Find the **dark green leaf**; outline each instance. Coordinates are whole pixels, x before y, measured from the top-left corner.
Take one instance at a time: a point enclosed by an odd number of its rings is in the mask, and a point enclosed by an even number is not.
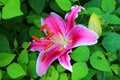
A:
[[[40,14],[43,10],[45,6],[46,1],[44,0],[28,0],[29,3],[33,10],[38,14]]]
[[[0,34],[0,52],[11,52],[8,40],[7,39],[4,35]]]
[[[110,33],[106,36],[105,37],[102,42],[102,43],[104,47],[107,51],[111,51],[114,52],[120,49],[120,35],[116,33]]]
[[[2,17],[3,19],[7,19],[12,18],[18,16],[23,15],[23,14],[20,9],[20,0],[8,0],[8,1],[5,5],[2,10]]]
[[[57,71],[62,72],[66,71],[64,70],[66,69],[61,66],[62,65],[57,65]]]
[[[10,62],[14,59],[15,55],[15,54],[8,53],[2,52],[0,52],[0,67],[2,67],[6,66],[10,63],[12,63]]]
[[[64,13],[61,9],[56,3],[54,0],[53,0],[49,3],[51,4],[49,5],[51,9],[52,9],[57,12],[61,14],[65,14]]]
[[[28,70],[28,74],[33,78],[37,78],[38,76],[36,72],[36,61],[34,60],[30,60],[29,64],[28,62],[28,68],[27,66]]]
[[[87,63],[82,62],[78,62],[78,63],[73,64],[73,69],[72,76],[72,80],[77,80],[81,79],[87,75],[88,73],[88,68],[86,64]]]
[[[103,53],[99,51],[97,51],[93,53],[90,58],[90,63],[92,66],[93,67],[96,69],[103,71],[105,71],[110,72],[111,70],[109,65]],[[104,66],[103,67],[103,65],[104,65]]]
[[[111,12],[115,10],[116,6],[116,1],[114,0],[102,0],[102,6],[101,4],[102,9],[106,12]]]
[[[26,75],[26,74],[22,67],[17,63],[13,63],[7,67],[7,72],[10,77],[14,79],[17,78],[21,77]]]
[[[0,69],[0,80],[2,79],[2,71]]]
[[[90,53],[89,48],[86,46],[81,46],[79,47],[72,52],[71,56],[73,60],[78,61],[87,61],[89,59]]]
[[[40,37],[44,36],[44,33],[39,31],[39,29],[33,26],[32,26],[29,31],[29,35],[31,36],[35,36]]]

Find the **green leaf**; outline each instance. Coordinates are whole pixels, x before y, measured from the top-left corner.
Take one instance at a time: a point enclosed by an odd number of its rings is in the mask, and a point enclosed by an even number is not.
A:
[[[107,12],[111,12],[115,10],[116,6],[116,1],[114,0],[102,0],[102,5],[101,6],[103,10],[103,11]]]
[[[120,18],[115,15],[110,15],[109,20],[110,18],[109,23],[112,24],[120,24]]]
[[[8,53],[2,52],[0,52],[0,67],[2,67],[6,66],[10,63],[11,63],[14,58],[15,58],[15,54]]]
[[[61,75],[60,73],[60,80],[68,80],[67,74],[66,73],[62,73]]]
[[[43,10],[45,6],[46,1],[44,0],[28,0],[29,3],[33,10],[38,14],[40,14]]]
[[[0,69],[0,80],[2,79],[2,71]]]
[[[13,63],[7,67],[7,72],[10,77],[14,79],[17,78],[21,77],[26,75],[26,74],[22,67],[17,63]]]
[[[119,75],[118,74],[120,70],[120,66],[117,64],[113,64],[111,65],[111,69],[115,74]]]
[[[102,42],[104,48],[108,51],[114,52],[120,49],[120,35],[116,33],[110,33],[106,36],[105,37]]]
[[[73,69],[72,76],[72,80],[77,80],[81,79],[87,75],[88,73],[88,68],[86,64],[87,63],[82,62],[78,62],[78,63],[73,64]]]
[[[118,8],[117,8],[115,12],[120,15],[120,7]]]
[[[83,78],[80,80],[90,80],[96,73],[96,71],[92,69],[89,69],[89,71],[87,75]]]
[[[23,15],[23,14],[20,9],[20,0],[8,0],[8,1],[5,5],[2,10],[2,17],[3,19],[7,19],[12,18],[18,16]]]
[[[39,31],[39,29],[33,26],[29,29],[29,35],[31,36],[35,35],[34,36],[40,37],[44,36],[44,33]]]
[[[70,0],[55,0],[58,5],[62,10],[66,11],[70,10],[72,5]]]
[[[27,70],[28,68],[28,74],[33,78],[37,78],[38,76],[36,72],[36,61],[34,60],[30,60],[30,62],[28,64]]]
[[[109,65],[103,53],[99,51],[97,51],[93,53],[90,58],[90,64],[91,64],[93,68],[103,71],[105,71],[110,72],[111,70]]]
[[[49,3],[51,4],[49,5],[51,9],[61,14],[64,14],[63,10],[58,6],[54,0],[53,0]]]
[[[72,59],[79,62],[80,61],[87,61],[89,59],[90,53],[89,48],[86,46],[81,46],[79,47],[72,52],[71,57]]]
[[[116,60],[117,59],[117,55],[118,54],[114,53],[109,52],[108,54],[107,52],[108,59],[111,63],[112,62]]]
[[[87,13],[91,14],[95,13],[99,15],[103,15],[104,13],[100,8],[92,7],[86,9],[87,11]]]
[[[9,1],[7,0],[0,0],[0,2],[4,4],[4,5]]]
[[[64,70],[66,69],[61,66],[62,65],[57,65],[57,71],[62,72],[66,71]]]
[[[0,34],[0,52],[11,52],[8,40],[7,39],[4,35]]]
[[[91,0],[84,5],[85,8],[92,7],[96,7],[100,8],[101,6],[101,0]]]
[[[59,75],[58,71],[55,70],[51,72],[51,78],[54,80],[58,80]]]
[[[18,63],[22,65],[25,64],[27,64],[29,60],[28,58],[28,54],[27,49],[23,49],[25,50],[22,50],[17,59]]]
[[[22,48],[27,49],[29,47],[30,43],[26,42],[25,41],[22,45]]]

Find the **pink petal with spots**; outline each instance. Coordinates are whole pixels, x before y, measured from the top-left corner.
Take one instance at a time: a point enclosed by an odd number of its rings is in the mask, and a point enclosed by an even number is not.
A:
[[[66,53],[68,51],[60,51],[61,46],[59,45],[57,45],[55,46],[48,51],[49,52],[45,51],[41,52],[38,57],[37,61],[36,70],[39,76],[43,76],[41,75],[45,74],[46,71],[52,62],[58,58],[62,55]]]
[[[72,67],[70,62],[70,58],[68,54],[69,53],[73,52],[71,51],[73,50],[67,50],[69,51],[65,54],[64,54],[58,58],[59,61],[62,66],[66,69],[67,69],[72,72]]]
[[[67,32],[71,30],[74,26],[75,24],[76,26],[74,19],[78,17],[78,12],[80,12],[83,7],[79,6],[74,6],[71,8],[71,12],[67,14],[66,13],[65,20],[66,18],[66,23],[67,27],[65,28],[67,28]]]
[[[33,40],[33,43],[32,41],[29,47],[29,50],[34,51],[40,51],[45,49],[47,45],[48,45],[52,42],[48,40],[42,40],[42,42],[38,42]]]
[[[42,24],[48,24],[48,26],[47,27],[51,30],[49,31],[53,32],[55,37],[59,38],[59,33],[61,33],[63,35],[67,34],[65,32],[65,23],[63,19],[58,15],[57,14],[52,12],[47,18],[45,18],[41,19]]]
[[[92,45],[97,43],[98,35],[94,32],[91,30],[90,30],[84,26],[80,25],[78,25],[74,27],[70,32],[67,37],[69,39],[67,40],[72,40],[72,42],[66,47],[68,48],[79,47],[77,46],[84,45]]]

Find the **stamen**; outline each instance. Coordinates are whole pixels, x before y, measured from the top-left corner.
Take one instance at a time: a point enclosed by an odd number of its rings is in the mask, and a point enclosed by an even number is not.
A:
[[[61,51],[65,48],[64,47],[65,46],[60,47],[59,51]]]
[[[31,36],[33,40],[34,40],[38,42],[42,42],[41,41],[38,37],[34,36]]]
[[[40,31],[43,31],[46,27],[47,29],[47,24],[44,24],[44,25],[40,27]]]
[[[46,46],[44,50],[48,49],[49,48],[53,45],[55,44],[52,42]]]
[[[47,34],[50,34],[51,33],[49,27],[47,30]]]
[[[47,39],[51,38],[54,34],[55,33],[50,33],[44,38]]]

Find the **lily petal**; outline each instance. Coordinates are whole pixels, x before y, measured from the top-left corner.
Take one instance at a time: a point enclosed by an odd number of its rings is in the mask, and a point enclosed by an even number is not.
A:
[[[46,71],[51,63],[62,55],[64,54],[64,53],[60,51],[60,47],[62,46],[58,45],[56,46],[55,46],[48,51],[48,52],[46,51],[42,51],[39,55],[37,60],[36,71],[40,77],[41,76],[44,74],[45,74]]]
[[[65,20],[66,18],[66,22],[67,28],[66,26],[67,29],[67,33],[69,31],[74,27],[75,23],[74,19],[78,17],[78,12],[80,12],[83,7],[79,6],[74,6],[71,8],[71,12],[67,14],[66,13]]]
[[[70,61],[70,56],[67,54],[72,52],[72,50],[70,50],[65,54],[64,54],[58,58],[59,61],[62,66],[72,72],[72,67]]]
[[[54,33],[54,36],[58,38],[59,38],[59,34],[65,35],[66,34],[65,31],[65,23],[63,19],[58,15],[57,14],[52,12],[47,18],[45,18],[41,19],[42,24],[48,24],[48,26],[47,26],[50,30],[50,32]]]
[[[46,46],[50,44],[52,42],[48,40],[42,40],[42,42],[38,42],[33,40],[33,43],[32,41],[29,47],[29,50],[34,51],[40,51],[46,48]]]
[[[69,41],[70,39],[72,42],[66,47],[68,48],[72,48],[77,47],[81,45],[92,45],[96,43],[97,43],[98,36],[97,33],[96,33],[91,30],[90,30],[84,26],[82,25],[76,25],[70,32],[67,37]]]

